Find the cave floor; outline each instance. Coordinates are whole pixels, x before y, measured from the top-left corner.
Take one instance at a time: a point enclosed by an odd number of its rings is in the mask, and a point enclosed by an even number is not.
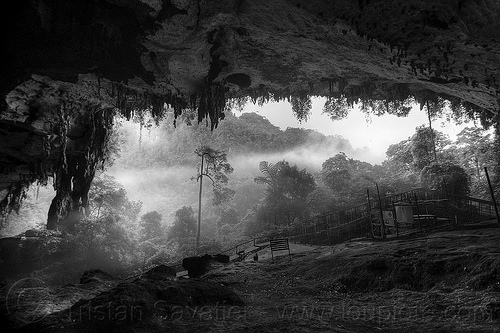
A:
[[[386,242],[359,241],[330,246],[318,247],[310,251],[294,254],[291,261],[284,255],[274,262],[270,260],[239,263],[206,277],[228,285],[235,289],[247,304],[244,314],[236,312],[232,319],[230,315],[224,320],[213,320],[213,326],[205,326],[206,332],[353,332],[500,332],[500,229],[492,224],[493,228],[458,230],[449,230],[423,235],[414,235],[407,239],[398,239]]]
[[[372,332],[500,332],[500,228],[493,223],[479,227],[456,227],[384,241],[358,240],[332,246],[292,246],[292,256],[282,255],[272,260],[263,255],[259,261],[250,260],[226,265],[205,275],[203,279],[221,284],[235,291],[245,303],[245,306],[228,306],[220,304],[209,306],[190,306],[180,312],[158,312],[142,321],[120,326],[119,332]],[[23,294],[23,300],[30,299],[25,308],[17,307],[17,318],[34,321],[42,311],[54,312],[69,306],[80,298],[90,299],[100,291],[110,289],[115,283],[86,291],[76,285],[41,289],[30,288],[33,295]],[[56,331],[77,331],[74,326],[66,327],[63,321]]]

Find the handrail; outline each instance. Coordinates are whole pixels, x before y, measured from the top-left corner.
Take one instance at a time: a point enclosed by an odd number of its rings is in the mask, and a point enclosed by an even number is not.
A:
[[[447,196],[454,198],[454,199],[467,200],[475,202],[487,204],[494,205],[493,201],[486,200],[472,197],[466,196],[458,196],[451,194],[450,194]]]
[[[471,197],[467,196],[458,196],[451,194],[446,194],[440,191],[427,189],[418,188],[418,189],[411,190],[382,197],[379,199],[383,202],[396,197],[409,197],[412,202],[413,200],[413,193],[417,192],[435,195],[436,194],[440,197],[451,197],[455,199],[463,199],[481,203],[489,204],[493,205],[493,202],[491,201]],[[358,209],[358,208],[367,207],[367,203],[364,203],[344,209],[335,211],[328,211],[317,215],[303,222],[306,224],[318,218],[324,217],[335,214],[339,214],[347,212]],[[378,208],[378,200],[371,201],[372,208]]]
[[[478,214],[486,214],[485,210],[491,213],[491,209],[483,209],[484,205],[494,206],[493,202],[477,198],[465,196],[460,196],[444,193],[440,191],[421,188],[417,188],[411,190],[382,197],[380,200],[372,200],[369,208],[367,203],[358,205],[338,211],[330,211],[318,214],[302,223],[291,231],[289,236],[294,238],[309,235],[319,234],[325,232],[325,225],[328,229],[335,221],[338,226],[346,226],[351,224],[355,224],[369,216],[370,209],[374,208],[378,208],[381,203],[384,206],[393,206],[395,198],[399,202],[408,202],[412,203],[419,199],[424,199],[421,197],[425,195],[425,199],[450,199],[453,201],[463,200],[468,201],[465,206],[478,207]],[[415,193],[421,198],[416,199]]]
[[[358,223],[369,216],[368,204],[366,203],[338,211],[330,211],[317,215],[312,218],[305,221],[300,225],[300,229],[290,230],[286,237],[294,239],[316,235],[319,233],[316,229],[314,231],[306,233],[295,232],[301,230],[306,231],[311,228],[321,227],[332,222],[331,218],[329,222],[327,218],[335,215],[339,218],[341,216],[351,217],[341,223],[340,218],[339,220],[338,227],[344,227]],[[495,204],[491,201],[467,196],[458,196],[451,194],[447,194],[439,191],[419,188],[417,189],[390,195],[381,198],[382,203],[383,202],[396,197],[404,198],[403,197],[409,198],[413,203],[414,199],[413,193],[417,192],[439,196],[455,200],[465,200],[493,206]],[[254,247],[260,247],[256,244],[262,243],[262,239],[270,239],[266,237],[260,237],[258,238],[254,238],[236,245],[220,252],[221,254],[234,250],[236,255],[240,246],[253,242]],[[379,203],[375,200],[371,204],[371,208],[377,208]],[[325,220],[321,223],[310,223],[322,218]],[[183,264],[175,264],[174,267],[179,270],[180,270]],[[349,212],[358,213],[358,215],[352,214],[349,216]],[[321,234],[325,232],[325,229],[320,229]],[[388,201],[392,203],[392,200]],[[482,212],[480,209],[480,215]]]
[[[232,247],[227,249],[220,252],[221,254],[224,253],[229,252],[233,250],[235,251],[235,254],[237,254],[237,249],[243,245],[248,243],[253,242],[253,245],[256,246],[257,246],[256,243],[257,245],[256,241],[262,239],[260,238],[253,238],[253,239],[240,243]]]
[[[329,216],[338,215],[347,216],[347,220],[342,223],[342,225],[347,225],[354,222],[358,222],[364,218],[368,217],[369,212],[367,208],[367,204],[364,203],[338,211],[330,211],[317,215],[312,218],[307,220],[302,223],[302,228],[307,228],[316,225],[311,223],[318,219],[322,218],[326,218]],[[225,250],[221,251],[221,253],[225,253],[234,251],[236,255],[238,248],[253,241],[253,246],[257,246],[257,241],[263,238],[253,238],[253,239],[240,243],[232,247]],[[394,197],[400,197],[404,196],[412,198],[412,195],[415,190],[408,191],[386,196],[381,198],[381,201],[385,201]],[[373,208],[378,206],[378,202],[374,201],[372,203]],[[290,236],[295,236],[296,233],[292,231]],[[325,222],[318,225],[322,225],[329,222],[325,221]],[[351,216],[348,215],[351,213]]]
[[[319,214],[305,221],[299,226],[288,232],[288,236],[295,237],[302,235],[308,235],[317,233],[316,231],[309,233],[304,233],[307,229],[316,227],[324,231],[322,227],[329,224],[337,219],[338,225],[346,226],[350,224],[357,223],[361,221],[369,216],[369,211],[368,204],[364,203],[341,210],[337,211],[330,211]],[[412,190],[381,197],[380,202],[386,205],[391,205],[396,198],[403,202],[406,200],[412,202],[414,201],[414,193],[423,194],[427,197],[429,196],[441,198],[449,198],[455,200],[466,200],[488,205],[493,205],[494,203],[487,200],[465,196],[457,196],[452,194],[448,194],[435,190],[418,188]],[[254,238],[236,245],[221,252],[222,253],[233,252],[237,254],[239,248],[246,244],[253,242],[253,246],[258,247],[257,243],[261,243],[262,237],[258,238]],[[379,204],[378,200],[372,200],[370,209],[374,208],[378,208]],[[320,223],[317,223],[321,220],[324,220]]]

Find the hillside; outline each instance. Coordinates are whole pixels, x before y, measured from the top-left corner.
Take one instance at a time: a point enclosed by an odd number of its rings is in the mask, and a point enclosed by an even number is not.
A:
[[[234,161],[242,156],[255,155],[254,161],[245,163],[255,165],[253,169],[258,171],[259,156],[265,160],[265,155],[274,156],[273,160],[283,159],[289,153],[304,151],[317,163],[315,165],[302,162],[301,166],[319,170],[323,161],[341,151],[353,157],[362,157],[363,150],[353,148],[348,140],[338,135],[325,135],[317,131],[301,128],[289,128],[282,130],[272,124],[264,117],[256,113],[243,113],[239,115],[228,111],[224,121],[216,131],[212,131],[203,124],[190,123],[186,125],[186,118],[182,117],[174,128],[172,117],[168,117],[156,126],[151,118],[145,126],[123,122],[118,129],[120,144],[116,147],[120,150],[119,157],[114,164],[118,169],[135,168],[142,168],[146,166],[168,167],[177,166],[191,166],[195,167],[198,162],[194,150],[202,145],[207,145],[227,153],[230,159]],[[313,155],[321,155],[322,160],[316,159]]]
[[[166,119],[160,125],[142,129],[141,137],[139,124],[124,124],[120,129],[120,157],[115,160],[113,166],[107,172],[123,185],[132,200],[143,202],[143,213],[153,210],[158,210],[166,220],[170,220],[170,214],[183,205],[197,206],[198,187],[196,181],[190,180],[197,172],[199,161],[194,151],[204,144],[227,153],[228,160],[234,170],[230,177],[230,184],[236,191],[236,198],[231,203],[240,211],[240,216],[244,216],[249,209],[263,197],[265,189],[254,182],[254,178],[260,175],[259,164],[262,161],[276,162],[286,160],[313,173],[320,171],[322,163],[327,159],[342,151],[352,157],[363,156],[363,150],[353,148],[347,139],[337,136],[327,136],[316,131],[297,128],[289,128],[282,130],[273,125],[265,118],[255,113],[244,113],[238,116],[228,113],[225,120],[215,132],[203,125],[179,123],[174,130],[171,119]]]
[[[500,265],[498,249],[500,229],[495,225],[450,227],[436,231],[383,242],[360,239],[332,246],[312,247],[292,246],[292,260],[283,254],[274,263],[269,259],[229,264],[212,271],[199,280],[194,280],[199,286],[195,294],[188,282],[148,281],[141,279],[121,283],[105,276],[93,283],[93,292],[85,284],[76,284],[59,287],[19,285],[14,289],[2,288],[2,294],[11,293],[7,299],[8,317],[20,332],[88,332],[103,328],[110,332],[148,332],[152,330],[175,332],[197,331],[210,332],[371,332],[375,331],[392,332],[498,332],[500,320]],[[207,295],[206,287],[212,283],[222,289],[202,301],[198,298],[186,303],[184,299],[189,295]],[[78,304],[87,306],[82,314],[73,304],[79,299],[88,300]],[[116,308],[108,303],[130,307],[119,316]],[[137,311],[145,310],[142,317],[131,317],[133,305]],[[160,299],[174,290],[182,292],[173,298]],[[149,286],[140,294],[135,294],[138,286]],[[146,296],[153,290],[158,290],[153,298]],[[70,313],[66,309],[73,305]],[[9,280],[9,287],[15,281]]]

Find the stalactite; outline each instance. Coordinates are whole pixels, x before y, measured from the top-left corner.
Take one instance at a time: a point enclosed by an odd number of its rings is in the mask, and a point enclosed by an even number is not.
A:
[[[312,86],[306,91],[291,91],[287,89],[273,89],[263,85],[242,90],[235,94],[230,95],[226,87],[216,80],[219,72],[224,66],[224,62],[214,54],[211,73],[206,77],[203,91],[186,96],[169,91],[161,93],[134,89],[122,83],[111,83],[107,93],[114,103],[114,108],[102,109],[102,103],[93,105],[86,100],[76,99],[68,92],[59,91],[60,104],[57,113],[57,122],[53,127],[53,134],[42,139],[43,158],[30,164],[30,171],[33,177],[29,181],[46,181],[52,175],[57,194],[51,206],[48,228],[55,228],[72,213],[84,212],[88,204],[88,189],[99,164],[106,160],[109,131],[113,123],[113,114],[115,109],[127,119],[144,120],[146,114],[150,114],[157,125],[165,115],[165,105],[170,106],[174,111],[174,126],[178,116],[186,109],[197,110],[198,122],[206,121],[213,131],[218,125],[220,120],[224,118],[229,98],[248,98],[254,103],[261,104],[286,100],[290,101],[301,97],[318,95],[312,93]],[[349,85],[343,78],[327,78],[328,84],[323,95],[343,99],[350,106],[361,101],[363,105],[371,107],[372,112],[378,112],[404,115],[407,109],[407,103],[413,98],[423,105],[426,101],[436,100],[450,97],[427,91],[411,92],[406,84],[375,85],[368,79],[358,85]],[[68,155],[68,132],[71,128],[71,122],[80,116],[88,128],[86,132],[85,155],[77,157]],[[479,118],[484,126],[490,126],[494,123],[492,114],[468,102],[450,98],[456,107],[463,108],[465,115],[470,118]],[[29,184],[27,180],[24,186],[13,188],[9,191],[9,196],[0,202],[0,208],[3,212],[17,209],[22,199],[23,193]],[[47,160],[50,156],[56,156],[60,153],[60,159],[53,171]]]
[[[217,127],[219,120],[224,117],[224,111],[226,104],[225,87],[220,84],[216,83],[207,84],[199,99],[198,110],[198,122],[201,123],[205,119],[208,121],[210,118],[210,125],[212,130]]]
[[[27,184],[20,182],[21,183],[12,184],[10,189],[8,189],[8,193],[5,198],[5,199],[0,202],[0,215],[3,221],[1,222],[6,222],[7,215],[14,211],[18,213],[21,206],[22,201],[26,198]]]
[[[75,222],[88,212],[88,192],[97,168],[107,160],[109,153],[108,145],[110,130],[112,129],[114,112],[112,109],[103,109],[98,105],[75,105],[72,113],[78,121],[78,126],[85,127],[84,135],[75,139],[75,149],[70,152],[67,145],[62,145],[65,151],[61,155],[61,160],[54,174],[54,186],[57,194],[50,205],[47,223],[47,229],[65,228],[71,230]],[[63,140],[68,140],[67,130]],[[65,156],[66,164],[62,163],[63,155]]]

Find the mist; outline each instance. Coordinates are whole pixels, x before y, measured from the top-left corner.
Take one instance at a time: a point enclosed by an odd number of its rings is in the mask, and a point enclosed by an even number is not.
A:
[[[165,167],[159,166],[143,168],[125,168],[114,167],[106,172],[115,178],[118,183],[124,187],[130,200],[143,202],[141,214],[151,211],[157,211],[162,214],[165,224],[171,224],[176,210],[183,206],[197,207],[199,185],[193,177],[197,175],[199,165],[194,164],[181,166]],[[253,182],[254,178],[260,176],[259,163],[265,161],[275,164],[283,159],[292,165],[296,165],[301,169],[305,169],[310,173],[314,174],[320,171],[324,161],[343,150],[333,147],[326,149],[318,149],[314,146],[309,145],[280,153],[260,153],[227,155],[228,161],[234,169],[233,173],[229,175],[229,186],[236,190],[236,195],[244,196],[244,193],[238,193],[240,185],[244,183]],[[207,181],[204,186],[204,202],[209,203],[211,184]],[[260,185],[254,185],[262,187],[262,195],[264,195],[265,188]]]
[[[199,162],[194,152],[197,147],[204,145],[226,152],[228,161],[235,170],[229,177],[229,186],[235,190],[235,197],[244,197],[249,186],[261,186],[253,183],[254,178],[260,176],[259,163],[263,161],[274,163],[284,160],[312,174],[319,172],[327,159],[343,151],[350,158],[368,162],[381,159],[366,148],[354,149],[349,141],[341,136],[336,135],[326,136],[314,130],[298,128],[289,128],[282,130],[270,123],[266,118],[254,113],[228,117],[220,124],[218,129],[212,132],[203,125],[188,126],[181,123],[173,128],[171,119],[166,119],[158,126],[144,126],[131,122],[123,122],[120,128],[122,156],[116,160],[114,166],[106,172],[124,187],[130,200],[142,202],[141,214],[152,211],[157,211],[161,214],[166,225],[173,223],[174,213],[183,206],[197,208],[199,184],[193,178],[198,174]],[[210,200],[211,185],[205,182],[203,201],[208,204]],[[225,135],[232,131],[237,131],[240,135],[236,142],[229,141]],[[181,150],[176,146],[181,142],[186,146]],[[262,197],[266,188],[261,187]],[[257,121],[260,128],[255,127]]]
[[[173,128],[171,119],[167,119],[157,126],[146,123],[142,128],[140,124],[123,120],[118,127],[121,155],[104,173],[113,177],[127,191],[127,196],[131,201],[142,202],[141,215],[151,211],[158,211],[162,216],[164,225],[171,225],[176,211],[183,206],[197,208],[199,184],[192,178],[198,174],[199,162],[194,153],[196,147],[205,144],[226,152],[228,161],[235,170],[229,177],[229,186],[235,190],[235,202],[241,205],[250,186],[254,192],[259,192],[263,198],[266,188],[254,183],[254,178],[260,176],[259,163],[263,160],[273,164],[283,160],[315,174],[321,170],[323,162],[340,152],[344,152],[350,158],[369,162],[377,158],[368,148],[354,149],[348,140],[340,136],[326,136],[314,130],[293,128],[282,130],[272,124],[264,117],[254,113],[254,117],[270,129],[275,137],[280,135],[286,137],[276,144],[270,139],[262,138],[262,148],[258,145],[250,149],[239,147],[233,147],[231,142],[221,138],[220,133],[230,128],[231,122],[242,123],[241,116],[224,120],[216,131],[212,132],[204,126],[187,126],[180,124],[177,129]],[[10,214],[9,220],[18,222],[8,223],[9,227],[2,230],[2,236],[11,236],[27,229],[45,225],[49,206],[55,194],[52,185],[45,186],[32,186],[18,215],[14,213]],[[203,201],[204,205],[211,203],[211,185],[205,182]],[[297,144],[293,142],[295,134],[300,137],[301,142]],[[279,145],[292,145],[290,149],[280,149]],[[186,148],[179,149],[179,141],[183,141]],[[258,194],[254,193],[254,201],[260,198]],[[162,153],[161,149],[167,149],[167,153]],[[18,221],[29,221],[28,225]],[[244,141],[239,146],[249,143]],[[177,157],[182,152],[182,158]]]

